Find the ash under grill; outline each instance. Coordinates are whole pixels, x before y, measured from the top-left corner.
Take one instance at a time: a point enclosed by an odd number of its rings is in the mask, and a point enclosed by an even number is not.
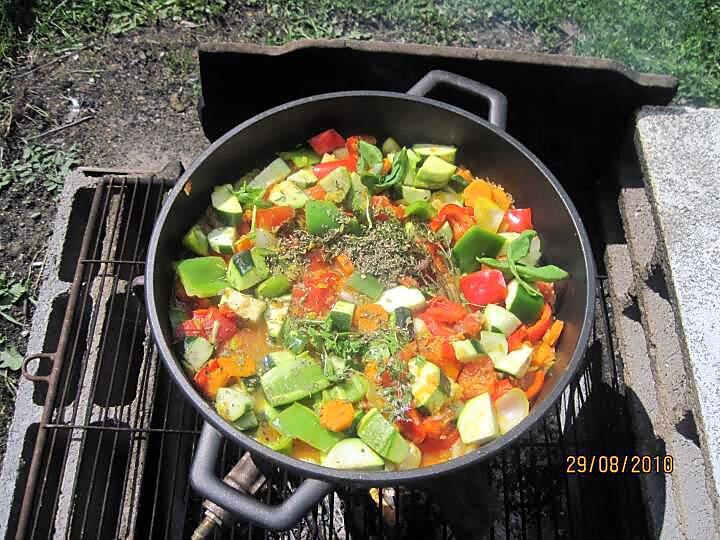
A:
[[[28,512],[27,537],[116,538],[188,538],[203,516],[202,502],[188,486],[188,470],[202,421],[165,374],[150,339],[142,302],[132,294],[131,279],[141,273],[151,225],[171,182],[160,178],[101,177],[93,191],[75,278],[67,297],[65,326],[59,336],[62,366],[45,427],[46,438],[38,456],[39,467],[32,499],[23,497],[23,483],[19,483],[12,505],[16,513],[24,503]],[[622,378],[609,331],[605,278],[599,279],[594,338],[586,355],[584,368],[559,403],[530,434],[482,468],[431,487],[383,489],[371,496],[368,491],[342,489],[330,495],[292,531],[268,536],[283,538],[551,538],[592,536],[598,532],[615,537],[637,538],[646,534],[638,478],[631,475],[567,475],[567,456],[632,455],[632,440]],[[268,480],[256,496],[278,504],[293,490],[299,479],[275,469],[265,470]],[[268,538],[266,532],[241,523],[218,534],[222,538]],[[224,475],[240,457],[238,448],[226,443],[216,470]],[[380,496],[393,504],[382,509],[376,502]],[[61,308],[54,315],[63,318]]]

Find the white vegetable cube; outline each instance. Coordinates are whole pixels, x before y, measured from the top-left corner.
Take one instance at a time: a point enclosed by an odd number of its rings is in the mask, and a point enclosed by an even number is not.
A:
[[[226,305],[241,318],[257,324],[266,310],[267,304],[263,301],[229,288],[227,288],[223,294],[220,301],[220,305]]]

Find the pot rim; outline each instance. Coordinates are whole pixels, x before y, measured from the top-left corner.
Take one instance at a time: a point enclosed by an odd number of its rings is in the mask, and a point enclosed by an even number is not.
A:
[[[354,485],[381,486],[404,484],[431,479],[439,475],[456,473],[465,468],[485,461],[516,441],[544,416],[564,392],[581,365],[592,330],[596,292],[596,271],[588,236],[580,217],[568,194],[551,172],[532,152],[506,132],[491,124],[486,120],[461,108],[433,99],[396,92],[367,90],[325,93],[290,101],[262,112],[239,124],[216,140],[197,157],[171,190],[155,222],[148,248],[145,276],[145,301],[153,339],[158,348],[158,352],[174,381],[207,422],[226,437],[247,450],[278,466],[299,474],[304,477]],[[470,120],[495,133],[527,158],[543,175],[557,193],[571,219],[579,238],[586,272],[585,310],[577,342],[565,370],[559,377],[552,391],[539,403],[531,409],[529,415],[509,432],[465,455],[428,467],[399,471],[361,471],[334,469],[299,460],[271,449],[231,426],[209,405],[191,383],[162,333],[159,314],[154,298],[155,288],[154,279],[157,247],[162,230],[173,203],[185,185],[201,164],[211,157],[217,149],[248,127],[286,110],[320,101],[356,97],[374,97],[410,101],[441,108]]]

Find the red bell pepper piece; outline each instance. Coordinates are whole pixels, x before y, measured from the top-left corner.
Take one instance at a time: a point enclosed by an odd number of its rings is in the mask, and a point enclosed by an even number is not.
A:
[[[540,341],[548,329],[551,323],[552,314],[552,310],[549,304],[545,303],[539,318],[535,323],[527,328],[527,339],[533,343]]]
[[[455,326],[457,333],[461,333],[468,337],[474,337],[478,335],[482,330],[482,326],[479,320],[471,314],[467,314],[460,322],[458,322]]]
[[[292,296],[294,303],[300,307],[305,311],[317,314],[325,314],[332,306],[335,302],[340,284],[340,276],[336,273],[332,271],[319,269],[306,275],[302,283],[297,284],[293,287]]]
[[[427,327],[431,335],[436,336],[450,336],[455,333],[452,327],[446,324],[439,322],[432,317],[427,315],[423,313],[421,313],[416,316],[423,321]]]
[[[183,322],[178,328],[178,334],[182,337],[199,336],[209,339],[213,337],[215,344],[219,344],[225,341],[234,335],[237,331],[237,327],[235,323],[235,317],[232,311],[222,310],[215,307],[211,307],[204,309],[194,309],[192,318]]]
[[[411,409],[406,413],[407,419],[399,419],[396,423],[401,434],[407,439],[417,445],[421,444],[426,439],[426,432],[422,424],[422,418],[416,409]]]
[[[503,301],[507,294],[507,289],[504,277],[501,271],[494,269],[490,270],[483,270],[471,273],[465,276],[460,279],[460,289],[467,300],[472,304],[482,306],[493,303],[499,303]]]
[[[266,209],[257,209],[256,214],[256,219],[255,223],[256,227],[268,230],[274,230],[293,218],[295,214],[294,210],[290,207],[281,206],[277,206]]]
[[[525,209],[511,209],[506,212],[503,219],[507,232],[513,232],[520,233],[529,229],[533,229],[532,218],[532,208],[527,208]]]
[[[507,338],[508,346],[508,351],[510,352],[514,350],[519,349],[523,342],[527,337],[527,328],[525,325],[521,325],[521,326]]]
[[[315,176],[319,179],[321,179],[337,168],[342,167],[346,167],[350,173],[356,170],[357,162],[356,156],[352,155],[342,160],[331,161],[314,165],[312,169]]]
[[[446,204],[434,219],[430,223],[430,228],[434,231],[439,230],[445,222],[449,222],[453,231],[453,237],[456,242],[466,231],[475,225],[472,208],[467,208],[454,204]]]
[[[345,145],[345,140],[335,129],[329,129],[309,139],[308,142],[316,153],[321,155],[330,152],[340,147]]]

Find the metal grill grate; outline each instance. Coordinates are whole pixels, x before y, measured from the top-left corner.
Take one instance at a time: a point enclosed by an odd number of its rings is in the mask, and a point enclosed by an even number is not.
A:
[[[53,364],[58,372],[48,381],[35,383],[47,402],[23,499],[13,502],[24,509],[26,537],[107,538],[188,538],[203,516],[201,502],[188,487],[188,471],[201,421],[160,365],[146,326],[144,308],[131,292],[131,278],[142,273],[148,237],[169,183],[155,178],[108,177],[100,179],[94,191],[83,243],[54,362],[41,359],[37,374],[48,375]],[[378,496],[394,501],[394,507],[380,507],[367,492],[341,489],[326,498],[295,530],[281,534],[269,533],[241,523],[215,534],[217,538],[461,538],[470,537],[510,538],[645,537],[644,512],[637,478],[629,475],[565,475],[566,455],[627,455],[633,448],[620,365],[612,347],[604,279],[600,279],[594,338],[586,356],[585,367],[555,408],[522,440],[481,469],[433,487],[427,496],[423,491],[385,488]],[[298,480],[278,470],[265,471],[269,480],[257,495],[270,503],[285,498]],[[226,443],[217,472],[226,473],[239,457],[239,449]]]

